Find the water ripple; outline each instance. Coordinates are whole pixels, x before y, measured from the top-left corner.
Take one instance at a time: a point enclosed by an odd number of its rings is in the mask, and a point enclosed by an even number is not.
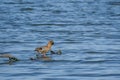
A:
[[[3,80],[60,80],[62,79],[67,80],[90,80],[88,79],[95,80],[120,80],[120,72],[119,74],[120,66],[120,57],[119,59],[120,53],[120,26],[119,28],[120,22],[120,8],[119,10],[120,3],[119,1],[111,0],[54,0],[1,0],[0,5],[0,52],[1,54],[5,53],[9,53],[17,57],[21,61],[10,63],[10,65],[8,59],[0,59],[0,79]],[[48,40],[54,40],[55,44],[51,49],[56,51],[60,49],[62,51],[62,55],[51,55],[47,54],[52,60],[30,60],[29,57],[35,57],[34,49],[39,46],[47,45]]]

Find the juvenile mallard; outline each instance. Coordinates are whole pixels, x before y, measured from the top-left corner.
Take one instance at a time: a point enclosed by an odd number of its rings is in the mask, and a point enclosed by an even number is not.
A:
[[[50,40],[46,46],[39,47],[34,50],[38,52],[38,53],[43,55],[43,57],[46,57],[46,53],[51,50],[52,45],[54,44],[53,40]]]
[[[50,50],[51,54],[56,54],[61,55],[63,53],[61,52],[63,51],[59,50],[56,52],[55,52],[51,50],[51,52]]]
[[[17,61],[19,60],[15,57],[9,54],[0,54],[0,58],[9,58],[9,61]]]

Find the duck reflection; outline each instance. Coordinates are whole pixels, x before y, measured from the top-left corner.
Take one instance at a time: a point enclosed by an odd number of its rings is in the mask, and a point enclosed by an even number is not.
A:
[[[47,61],[51,61],[52,59],[52,58],[46,55],[45,57],[43,56],[31,57],[30,60],[38,60]]]

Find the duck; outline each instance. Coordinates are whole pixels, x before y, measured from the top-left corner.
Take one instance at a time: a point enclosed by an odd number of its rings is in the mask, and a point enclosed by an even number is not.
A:
[[[35,48],[35,50],[38,54],[38,55],[35,56],[39,57],[39,54],[43,54],[42,55],[43,57],[47,57],[46,54],[47,53],[50,51],[51,51],[52,46],[54,45],[54,41],[53,40],[49,40],[47,44],[47,45]]]
[[[50,50],[51,54],[55,54],[60,55],[62,54],[62,51],[60,49],[56,52],[52,51],[51,49],[51,52]]]
[[[0,54],[0,58],[9,58],[9,61],[18,61],[18,59],[10,54],[6,54],[8,53],[4,54]]]

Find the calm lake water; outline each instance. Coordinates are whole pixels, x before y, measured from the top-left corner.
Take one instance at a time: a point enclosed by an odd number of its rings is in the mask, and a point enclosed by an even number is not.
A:
[[[9,53],[15,56],[22,61],[15,62],[11,64],[7,64],[8,59],[0,59],[0,80],[120,80],[120,0],[0,0],[0,52],[1,54],[5,53]],[[29,58],[35,56],[34,49],[39,46],[44,45],[51,39],[54,40],[55,44],[52,48],[54,50],[62,49],[62,55],[47,55],[53,58],[51,61],[41,61],[43,60],[33,61],[29,60]]]

